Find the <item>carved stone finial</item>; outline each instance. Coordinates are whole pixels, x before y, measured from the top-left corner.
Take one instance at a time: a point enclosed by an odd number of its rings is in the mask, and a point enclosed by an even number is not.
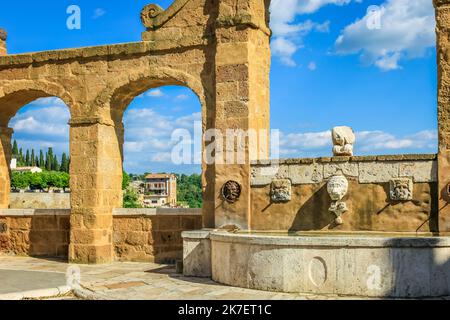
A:
[[[352,128],[345,126],[339,126],[332,129],[333,152],[333,156],[353,156],[353,146],[355,142],[356,138]]]
[[[0,28],[0,40],[5,41],[7,40],[7,33],[5,29]]]
[[[149,4],[144,7],[141,12],[141,20],[143,24],[146,28],[151,28],[153,25],[153,19],[155,18],[164,11],[159,5],[155,4]]]

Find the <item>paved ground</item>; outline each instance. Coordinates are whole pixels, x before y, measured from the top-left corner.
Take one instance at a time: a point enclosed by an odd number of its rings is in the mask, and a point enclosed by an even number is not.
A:
[[[66,284],[66,279],[65,274],[61,273],[49,272],[23,271],[15,270],[4,270],[0,269],[0,294],[12,293],[17,292],[27,291],[50,288],[55,288]],[[0,263],[0,268],[4,267]]]
[[[277,293],[260,291],[230,287],[218,284],[208,279],[188,278],[176,273],[174,266],[161,265],[149,263],[114,263],[109,265],[93,266],[80,266],[82,287],[104,298],[113,299],[153,300],[157,299],[170,300],[184,300],[243,299],[247,300],[260,299],[264,300],[275,299],[334,299],[338,297],[324,297]],[[34,290],[38,288],[62,286],[65,282],[65,276],[67,269],[70,265],[61,261],[20,257],[10,257],[0,256],[0,283],[1,293],[11,292],[12,289],[16,288],[22,291]],[[4,287],[3,283],[8,283]]]

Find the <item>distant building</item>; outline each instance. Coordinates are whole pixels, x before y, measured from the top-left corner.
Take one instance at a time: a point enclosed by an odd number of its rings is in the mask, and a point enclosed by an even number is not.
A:
[[[144,206],[149,207],[157,207],[168,206],[173,207],[177,206],[177,182],[175,174],[150,174],[145,177],[144,186]]]
[[[23,172],[40,173],[44,171],[41,168],[37,167],[17,167],[17,160],[16,158],[12,158],[11,161],[10,165],[11,171],[19,172]]]

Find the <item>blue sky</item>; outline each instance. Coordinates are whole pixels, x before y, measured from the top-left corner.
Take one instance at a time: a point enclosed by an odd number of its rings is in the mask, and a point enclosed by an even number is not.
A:
[[[331,152],[330,128],[337,125],[350,125],[357,133],[355,154],[435,153],[437,149],[436,62],[434,43],[434,11],[430,0],[273,0],[271,12],[273,36],[272,41],[271,100],[271,128],[281,130],[281,157],[328,156]],[[25,1],[5,1],[0,12],[0,26],[8,30],[8,53],[19,53],[64,48],[138,41],[143,30],[138,14],[147,1],[98,1]],[[125,158],[125,170],[133,172],[156,171],[199,172],[199,165],[174,165],[170,160],[171,132],[179,127],[192,130],[194,121],[200,121],[200,106],[196,97],[189,89],[177,87],[164,87],[150,91],[135,99],[128,109],[124,120],[126,133]],[[24,107],[10,123],[16,130],[15,137],[23,147],[54,147],[59,153],[68,149],[68,112],[59,100],[45,99]],[[67,6],[77,4],[81,9],[81,30],[70,30],[66,28]],[[380,13],[379,26],[373,11],[368,14],[368,6],[377,5]],[[153,1],[165,8],[173,1]]]

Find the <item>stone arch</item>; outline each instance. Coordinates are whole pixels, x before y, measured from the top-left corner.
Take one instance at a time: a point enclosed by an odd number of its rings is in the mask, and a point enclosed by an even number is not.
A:
[[[140,71],[129,75],[125,78],[104,90],[97,96],[94,103],[97,107],[102,108],[104,105],[109,107],[108,113],[99,111],[100,117],[107,123],[113,123],[114,125],[117,139],[112,139],[117,144],[115,149],[120,153],[121,167],[124,160],[123,148],[125,131],[123,125],[123,114],[135,97],[151,89],[160,87],[173,85],[188,88],[196,95],[199,100],[201,106],[202,122],[203,131],[207,130],[211,123],[206,119],[214,117],[208,113],[214,110],[212,103],[213,100],[212,95],[199,79],[192,75],[178,69],[162,67],[145,72]],[[202,164],[202,173],[203,185],[206,185],[207,176],[209,170],[207,166]],[[114,158],[118,159],[120,155],[116,154]]]
[[[153,69],[148,72],[139,72],[132,74],[102,91],[95,100],[95,105],[100,106],[109,105],[111,119],[117,123],[121,121],[124,112],[133,99],[148,90],[154,88],[171,85],[176,85],[186,87],[192,90],[197,96],[202,107],[202,118],[205,119],[206,115],[208,96],[211,96],[211,93],[207,92],[201,81],[193,76],[183,71],[172,68],[167,68],[163,67],[161,68]]]
[[[7,126],[9,121],[19,110],[23,106],[39,98],[52,97],[58,97],[65,103],[72,116],[72,109],[75,104],[74,100],[68,92],[60,85],[52,82],[46,81],[19,80],[3,86],[0,90],[0,126]]]
[[[39,98],[50,97],[58,97],[65,103],[71,113],[71,107],[75,104],[69,93],[60,85],[47,81],[17,80],[0,87],[0,208],[7,208],[9,205],[10,179],[10,170],[9,168],[12,154],[11,145],[11,141],[13,130],[7,127],[11,119],[15,116],[20,109],[27,104]]]

